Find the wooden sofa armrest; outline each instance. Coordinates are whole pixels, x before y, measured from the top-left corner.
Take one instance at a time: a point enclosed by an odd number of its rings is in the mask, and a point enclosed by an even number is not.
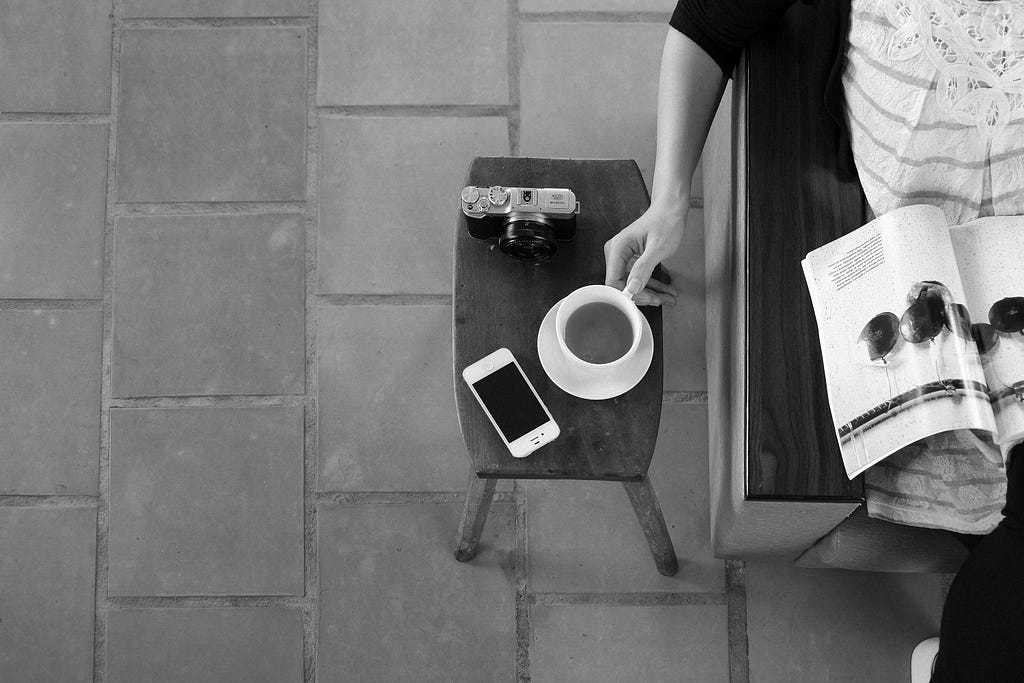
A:
[[[781,556],[794,559],[835,527],[861,504],[857,496],[837,500],[748,497],[748,457],[750,447],[749,419],[759,408],[750,405],[748,392],[749,282],[747,264],[746,199],[748,190],[742,175],[747,142],[745,110],[734,101],[744,97],[745,79],[739,78],[726,92],[711,131],[704,156],[708,387],[709,395],[709,462],[712,548],[719,558],[744,559],[762,556]],[[807,457],[821,457],[819,451],[812,451]]]
[[[824,107],[824,92],[835,53],[823,52],[819,41],[807,38],[834,34],[838,15],[828,2],[812,7],[797,2],[776,27],[757,38],[744,55],[714,124],[704,160],[708,334],[710,462],[713,548],[719,557],[782,555],[794,558],[855,511],[863,499],[862,482],[847,480],[832,430],[813,313],[799,263],[807,252],[863,223],[863,197],[858,183],[839,180],[835,126]]]

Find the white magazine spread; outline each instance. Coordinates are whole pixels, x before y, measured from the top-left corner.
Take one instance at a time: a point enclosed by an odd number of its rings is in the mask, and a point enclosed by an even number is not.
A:
[[[897,209],[808,254],[802,263],[817,320],[830,407],[847,474],[851,479],[894,452],[925,437],[949,430],[968,429],[987,433],[1004,451],[1024,434],[1024,217],[988,217],[950,228],[938,207],[921,205]]]

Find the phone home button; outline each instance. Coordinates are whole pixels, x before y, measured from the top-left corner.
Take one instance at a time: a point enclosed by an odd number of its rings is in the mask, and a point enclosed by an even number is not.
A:
[[[493,370],[493,363],[489,362],[487,362],[483,364],[483,368],[485,371],[489,371]]]

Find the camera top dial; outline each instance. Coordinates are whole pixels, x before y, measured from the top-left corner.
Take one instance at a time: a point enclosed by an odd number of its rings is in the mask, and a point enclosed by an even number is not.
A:
[[[488,192],[488,197],[492,205],[497,206],[501,206],[508,200],[509,194],[507,189],[501,186],[491,186]]]
[[[480,197],[480,193],[478,188],[471,186],[466,186],[461,192],[461,199],[467,204],[471,205],[478,201]]]

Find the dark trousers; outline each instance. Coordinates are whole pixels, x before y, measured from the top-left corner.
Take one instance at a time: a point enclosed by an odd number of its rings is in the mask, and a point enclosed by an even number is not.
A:
[[[1012,452],[1008,468],[1007,500],[1000,525],[977,543],[953,580],[943,609],[940,631],[940,647],[931,683],[1024,681],[1024,444],[1020,444]]]

